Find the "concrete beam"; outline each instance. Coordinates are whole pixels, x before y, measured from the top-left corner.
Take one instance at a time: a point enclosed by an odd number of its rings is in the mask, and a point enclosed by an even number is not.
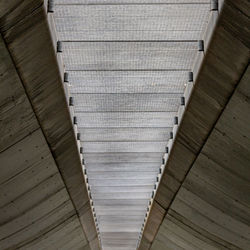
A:
[[[72,212],[77,214],[76,220],[80,220],[81,226],[77,230],[83,231],[82,239],[78,238],[79,242],[74,244],[86,245],[82,241],[86,238],[89,246],[93,249],[99,249],[96,230],[91,210],[88,194],[83,176],[81,160],[70,115],[62,78],[63,66],[59,65],[48,22],[47,7],[47,2],[39,1],[9,1],[1,4],[0,11],[0,29],[3,39],[1,46],[1,57],[6,51],[6,55],[4,59],[1,77],[5,78],[1,82],[1,99],[5,105],[5,109],[1,107],[1,111],[4,124],[1,134],[2,138],[1,143],[2,158],[17,143],[21,142],[31,133],[39,129],[41,135],[39,140],[44,140],[44,143],[53,162],[54,171],[52,174],[60,173],[60,177],[66,192],[64,196],[68,197]],[[22,239],[17,237],[18,240],[14,244],[20,244],[25,241],[28,235],[24,233]],[[4,165],[7,169],[9,159],[5,158]],[[6,68],[6,62],[10,62],[12,69]],[[25,155],[27,162],[32,155]],[[39,157],[43,157],[41,152],[37,152]],[[28,143],[19,147],[28,147]],[[23,163],[24,169],[28,167]],[[31,190],[32,185],[26,189]],[[18,170],[13,169],[13,174]],[[41,167],[47,166],[42,163]],[[11,173],[6,172],[6,176]],[[14,192],[19,190],[14,189]]]
[[[164,227],[164,222],[170,212],[171,204],[175,203],[175,198],[189,172],[200,153],[212,131],[217,121],[226,107],[231,97],[245,72],[247,66],[249,62],[249,18],[248,20],[249,12],[249,3],[246,1],[239,2],[231,1],[224,1],[224,5],[220,10],[220,15],[216,26],[214,32],[207,36],[209,40],[207,50],[197,58],[197,65],[194,66],[194,86],[179,128],[160,183],[151,211],[154,211],[155,207],[160,207],[166,211],[162,213],[160,222],[155,221],[156,214],[150,213],[143,235],[139,249],[150,249],[156,236],[161,237],[156,233]],[[159,245],[155,245],[153,249],[161,249]],[[178,247],[169,245],[170,249]],[[164,247],[171,242],[168,240]]]

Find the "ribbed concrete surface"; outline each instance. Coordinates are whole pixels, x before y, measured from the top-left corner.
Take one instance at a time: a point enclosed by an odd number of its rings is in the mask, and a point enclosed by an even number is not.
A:
[[[1,1],[0,6],[0,140],[0,249],[61,249],[68,250],[74,249],[95,250],[99,249],[97,235],[82,171],[79,151],[77,145],[60,74],[60,69],[62,67],[56,57],[56,53],[48,24],[50,16],[47,12],[47,2],[42,0],[35,1],[23,0],[15,1]]]
[[[208,28],[204,37],[205,51],[198,56],[194,68],[194,88],[177,133],[175,137],[174,145],[171,151],[148,218],[139,249],[143,250],[202,249],[248,249],[250,244],[250,209],[249,189],[250,177],[250,149],[249,145],[250,131],[250,112],[249,100],[250,88],[249,81],[250,75],[249,64],[250,34],[249,23],[250,5],[249,1],[238,1],[228,0],[219,2],[219,10],[211,12]]]

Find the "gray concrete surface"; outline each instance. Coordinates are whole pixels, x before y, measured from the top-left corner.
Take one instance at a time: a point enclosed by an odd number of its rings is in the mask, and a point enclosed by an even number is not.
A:
[[[174,139],[168,138],[174,121],[169,125],[164,113],[160,110],[161,116],[153,112],[166,126],[159,128],[159,120],[154,120],[151,126],[142,129],[138,126],[143,122],[147,125],[150,118],[148,102],[145,107],[141,98],[135,95],[126,107],[127,90],[134,92],[130,79],[137,79],[138,90],[144,89],[153,79],[162,83],[157,94],[162,102],[166,97],[159,92],[175,91],[175,95],[179,95],[178,83],[184,84],[185,78],[180,74],[162,72],[158,75],[149,75],[143,71],[144,64],[150,57],[139,50],[144,47],[134,42],[135,54],[131,53],[131,47],[124,45],[123,49],[129,51],[122,62],[116,54],[117,63],[107,64],[113,57],[106,41],[100,43],[100,39],[130,39],[158,40],[162,35],[152,17],[164,9],[154,6],[142,15],[152,15],[147,21],[137,16],[134,25],[130,25],[131,18],[124,18],[123,14],[135,16],[140,12],[142,5],[148,5],[152,1],[138,0],[136,8],[132,0],[109,1],[112,16],[107,16],[105,4],[100,0],[72,0],[71,4],[81,3],[89,5],[98,21],[88,12],[78,11],[85,26],[70,24],[59,26],[59,33],[55,31],[53,15],[47,13],[47,2],[40,0],[0,1],[0,224],[0,249],[72,249],[95,250],[101,249],[99,243],[88,192],[82,170],[82,155],[78,153],[81,139],[85,152],[84,159],[88,166],[89,183],[102,229],[102,243],[105,249],[135,249],[140,231],[135,234],[133,230],[135,225],[140,229],[145,213],[158,169],[162,161],[162,152],[158,152],[157,147],[164,151],[164,141],[170,140],[171,152],[163,156],[168,160],[154,199],[139,246],[139,250],[196,249],[248,249],[250,244],[250,201],[249,196],[250,184],[250,119],[249,50],[250,44],[249,17],[250,5],[248,0],[237,1],[229,0],[219,1],[219,12],[211,10],[207,23],[206,33],[191,29],[197,23],[193,19],[185,32],[170,32],[171,39],[178,37],[182,39],[201,37],[204,41],[205,52],[185,54],[192,61],[178,62],[175,57],[170,63],[164,61],[164,56],[160,55],[163,67],[171,67],[174,62],[185,71],[193,70],[194,83],[188,85],[184,93],[186,100],[186,109],[169,104],[179,116],[181,123],[174,127]],[[64,67],[61,54],[56,53],[56,42],[58,38],[65,41],[69,38],[93,41],[88,44],[93,49],[88,51],[89,58],[82,60],[77,53],[72,58],[70,45],[64,59],[67,64],[75,59],[79,61],[78,67],[91,71],[86,74],[73,74],[71,79],[76,83],[71,90],[76,100],[77,107],[87,113],[95,112],[100,108],[107,113],[111,103],[116,103],[117,99],[106,98],[105,93],[120,91],[119,102],[123,103],[123,107],[113,106],[108,118],[112,120],[114,111],[134,111],[136,104],[142,114],[140,121],[125,118],[128,125],[134,123],[132,129],[123,128],[107,129],[111,122],[100,115],[95,121],[101,123],[101,128],[93,128],[91,118],[87,128],[79,127],[81,138],[76,139],[76,126],[72,126],[72,107],[68,107],[68,91],[63,82]],[[138,67],[139,71],[124,75],[124,71],[119,71],[118,86],[115,71],[97,73],[95,68],[100,64],[103,70],[131,67]],[[173,2],[178,5],[198,2],[194,0],[156,0],[155,5]],[[112,23],[116,14],[118,18],[118,30],[105,30],[105,21]],[[142,26],[146,21],[155,31],[139,33],[134,27]],[[126,218],[121,218],[125,213],[134,222],[124,233]],[[161,17],[160,22],[178,26],[186,20],[181,19],[176,23]],[[108,148],[95,141],[117,139]],[[163,138],[158,144],[140,142],[142,134],[147,141]],[[132,135],[135,141],[129,144],[119,143]],[[162,82],[163,77],[174,83],[171,88]],[[80,121],[87,122],[88,115],[80,114]],[[130,27],[130,32],[121,32],[124,24]],[[67,4],[70,0],[56,0],[61,5]],[[84,52],[86,45],[79,44],[79,50]],[[151,86],[144,94],[148,94],[156,89]],[[110,200],[118,209],[110,210]],[[79,91],[85,101],[76,98]],[[152,125],[160,130],[152,134]],[[201,4],[208,5],[210,1],[200,0]],[[155,104],[160,100],[149,95]],[[149,63],[150,68],[156,69],[155,64]],[[146,46],[146,50],[152,49],[151,43]],[[167,48],[165,42],[158,49]],[[115,47],[119,55],[124,51]],[[98,100],[102,100],[103,105],[97,106]],[[91,99],[85,92],[94,94]],[[98,27],[103,27],[102,32],[98,32]],[[94,55],[100,50],[99,58]],[[170,16],[175,12],[167,10]],[[175,51],[174,57],[181,56]],[[83,87],[81,81],[88,82]],[[65,14],[72,15],[69,9]],[[79,32],[85,27],[85,32]]]
[[[0,56],[1,77],[0,84],[0,134],[1,138],[0,147],[1,179],[0,190],[0,218],[0,249],[99,249],[96,231],[81,166],[80,157],[62,82],[60,67],[58,63],[48,23],[47,9],[47,2],[39,1],[1,1],[0,10],[1,51]]]
[[[210,44],[205,52],[204,58],[197,59],[197,65],[193,68],[201,68],[197,72],[193,91],[178,131],[160,184],[147,222],[139,249],[152,249],[156,250],[175,249],[248,249],[250,243],[249,230],[249,195],[250,167],[249,137],[250,133],[249,126],[249,50],[249,1],[225,1]]]

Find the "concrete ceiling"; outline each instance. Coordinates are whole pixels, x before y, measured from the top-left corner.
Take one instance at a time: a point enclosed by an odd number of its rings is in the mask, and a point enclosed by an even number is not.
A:
[[[0,166],[0,249],[55,249],[112,250],[223,249],[247,249],[250,244],[250,213],[249,186],[250,180],[249,107],[249,46],[250,42],[249,1],[220,0],[218,10],[210,11],[210,1],[200,0],[54,0],[54,13],[48,12],[48,2],[41,0],[11,0],[0,2]],[[204,40],[204,51],[198,51],[198,40]],[[58,51],[57,40],[62,41],[62,52]],[[193,73],[193,82],[189,78],[189,72]]]
[[[193,69],[195,85],[177,133],[160,183],[151,210],[139,249],[143,250],[150,249],[156,250],[175,249],[248,249],[250,244],[249,200],[250,166],[249,138],[250,134],[249,125],[250,118],[249,93],[249,43],[250,34],[249,25],[249,12],[250,8],[249,1],[225,1],[218,20],[215,12],[211,17],[209,29],[203,43],[209,44],[204,54],[199,54]],[[217,19],[218,22],[212,35],[212,31]]]
[[[0,4],[0,109],[0,164],[1,168],[0,181],[0,249],[98,249],[98,240],[88,195],[82,172],[80,155],[77,145],[70,115],[62,84],[62,80],[53,42],[48,25],[47,14],[47,4],[42,1],[5,1]]]
[[[33,110],[7,47],[1,37],[0,43],[1,57],[0,61],[1,81],[1,136],[0,159],[1,164],[0,193],[0,249],[7,249],[48,249],[48,247],[66,249],[75,248],[87,245],[87,241],[82,229],[74,207],[58,169],[55,161],[42,130],[37,120]]]
[[[250,186],[250,172],[249,168],[250,158],[250,142],[249,137],[250,131],[248,123],[250,121],[249,102],[245,97],[250,95],[249,78],[250,80],[250,69],[248,65],[243,72],[237,87],[201,150],[168,210],[150,249],[154,250],[167,249],[248,249],[250,242],[250,214],[249,210],[250,200],[249,192]],[[177,181],[173,180],[176,186]]]

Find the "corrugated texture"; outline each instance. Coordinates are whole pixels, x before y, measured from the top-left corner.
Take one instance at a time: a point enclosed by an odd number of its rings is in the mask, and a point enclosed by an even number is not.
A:
[[[116,127],[114,128],[80,128],[79,131],[81,135],[80,137],[81,141],[85,142],[94,141],[129,141],[141,141],[145,142],[156,141],[161,141],[166,142],[169,138],[169,134],[172,130],[172,128],[171,127],[155,128],[143,128],[137,127],[131,128],[133,127],[122,128]]]
[[[122,128],[133,127],[141,127],[145,128],[158,127],[173,127],[173,118],[176,112],[100,112],[93,112],[91,113],[83,112],[80,113],[76,113],[78,120],[79,128],[89,127],[94,128],[111,128],[118,127]]]
[[[63,57],[66,70],[72,71],[91,70],[170,70],[177,71],[185,70],[187,71],[191,69],[197,50],[197,42],[118,42],[65,42],[63,45]]]
[[[183,93],[184,89],[184,85],[187,81],[187,71],[119,71],[115,71],[71,71],[69,75],[70,89],[72,94],[75,93]]]
[[[54,16],[59,39],[62,43],[62,55],[66,70],[69,74],[69,87],[71,95],[74,99],[74,108],[77,119],[86,170],[100,235],[103,250],[132,250],[136,249],[139,237],[147,208],[162,162],[162,158],[174,124],[174,120],[187,82],[188,73],[191,69],[198,50],[198,42],[206,26],[209,14],[210,1],[174,0],[159,1],[137,0],[120,1],[56,0]]]
[[[64,4],[68,5],[79,4],[83,5],[86,4],[119,4],[117,5],[126,4],[170,4],[190,4],[195,3],[204,4],[208,4],[210,3],[209,0],[54,0],[56,4]]]
[[[180,103],[180,99],[182,94],[145,94],[104,94],[75,94],[77,93],[71,95],[74,97],[75,109],[76,112],[126,112],[130,111],[133,112],[138,112],[142,111],[147,112],[167,112],[165,111],[175,112],[177,111]]]
[[[160,167],[160,165],[162,161],[161,156],[162,158],[162,153],[111,153],[107,154],[103,153],[84,153],[84,158],[87,165],[87,167],[89,163],[108,163],[106,164],[114,163],[157,163]]]
[[[113,2],[108,4],[84,5],[79,4],[59,5],[55,5],[55,16],[59,39],[68,41],[77,40],[82,40],[86,41],[91,40],[174,40],[192,40],[199,39],[206,24],[210,4],[206,0],[207,4],[181,4],[182,1],[177,4],[149,4],[145,5],[139,4],[132,4],[138,1],[124,1],[122,5]],[[175,1],[167,1],[170,3]]]

